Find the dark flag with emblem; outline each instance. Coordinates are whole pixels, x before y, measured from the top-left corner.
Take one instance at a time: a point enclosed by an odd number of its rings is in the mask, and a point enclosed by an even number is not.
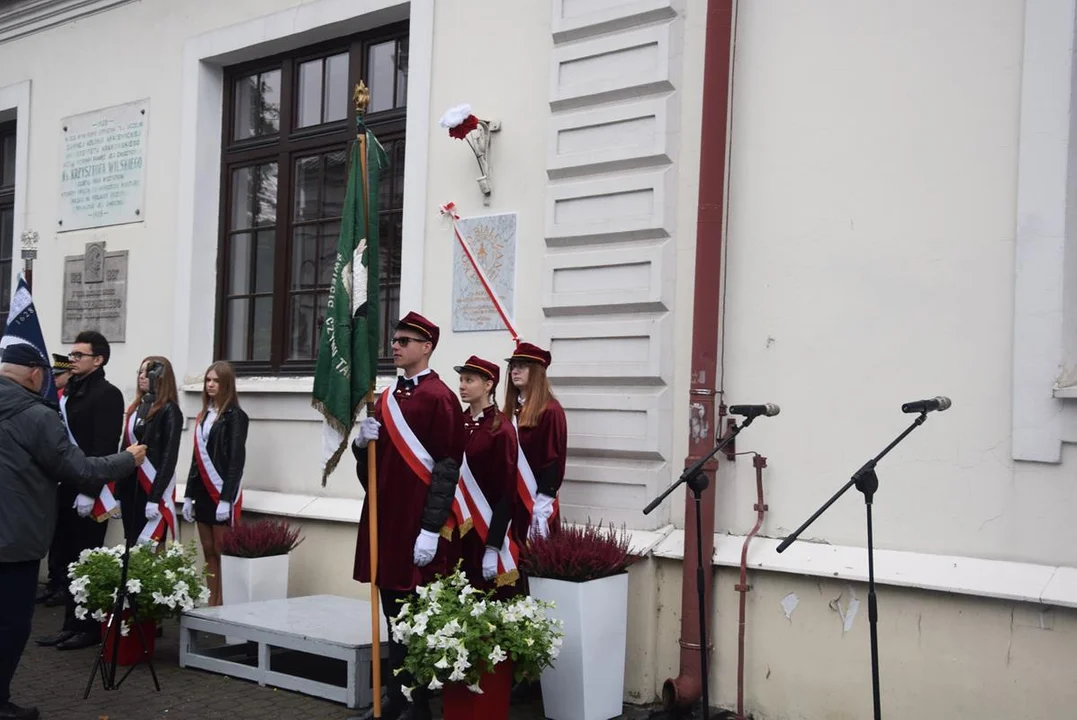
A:
[[[379,265],[378,208],[380,175],[388,166],[387,155],[375,136],[366,127],[359,114],[357,139],[351,144],[347,187],[330,293],[321,334],[315,373],[312,405],[324,416],[322,486],[339,461],[361,405],[373,391],[379,353]]]
[[[58,403],[58,395],[51,367],[50,356],[46,349],[40,324],[29,287],[24,277],[20,274],[16,291],[12,298],[6,327],[0,343],[0,350],[14,344],[25,344],[33,348],[41,357],[46,373],[41,393],[44,398],[54,404]]]

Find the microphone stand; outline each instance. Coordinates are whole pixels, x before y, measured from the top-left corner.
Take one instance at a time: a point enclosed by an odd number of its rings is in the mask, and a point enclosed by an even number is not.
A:
[[[873,497],[880,484],[875,469],[879,461],[916,428],[925,422],[927,411],[922,411],[912,424],[878,454],[867,462],[853,474],[850,480],[793,533],[783,540],[777,548],[777,553],[782,553],[820,516],[847,491],[854,486],[864,495],[866,515],[868,572],[868,612],[869,622],[874,720],[881,720],[881,709],[877,625],[878,613],[874,574],[874,555],[872,513]]]
[[[731,443],[740,432],[751,424],[755,416],[748,415],[741,426],[733,425],[729,433],[722,437],[711,451],[684,471],[678,479],[669,486],[643,509],[643,514],[649,514],[668,496],[684,482],[694,494],[695,520],[697,535],[697,568],[696,573],[698,609],[701,639],[699,647],[701,668],[702,704],[702,720],[709,720],[708,642],[704,578],[704,567],[702,531],[701,498],[709,483],[707,476],[701,469],[716,454]]]
[[[139,663],[145,661],[150,670],[155,688],[159,693],[161,689],[149,651],[138,610],[136,597],[128,594],[127,585],[132,537],[125,522],[125,547],[121,562],[121,572],[116,596],[93,668],[84,693],[84,700],[88,699],[95,677],[100,669],[103,690],[117,690]],[[117,682],[116,678],[123,614],[127,607],[130,611],[131,631],[137,632],[142,649],[142,657],[132,665]],[[144,424],[150,407],[155,402],[156,377],[148,371],[149,387],[136,411],[136,429]],[[136,476],[131,489],[129,506],[133,513],[137,506],[138,490],[137,467]],[[111,659],[106,661],[106,649],[110,635],[113,640]]]

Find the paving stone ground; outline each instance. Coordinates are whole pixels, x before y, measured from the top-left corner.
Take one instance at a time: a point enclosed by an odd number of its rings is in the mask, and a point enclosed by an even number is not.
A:
[[[82,697],[96,658],[96,649],[63,652],[37,646],[33,638],[56,632],[62,625],[63,609],[37,606],[34,618],[34,631],[13,681],[12,700],[19,704],[39,707],[42,720],[245,720],[281,718],[300,720],[344,720],[358,714],[342,705],[287,691],[260,686],[251,682],[178,666],[178,620],[164,623],[164,637],[157,640],[155,666],[161,686],[161,692],[155,692],[148,667],[138,666],[117,691],[105,691],[96,679],[87,701]],[[539,699],[532,703],[513,706],[511,716],[515,720],[538,720],[544,717]],[[642,720],[651,714],[651,709],[626,705],[625,720]],[[435,718],[441,711],[435,706]]]

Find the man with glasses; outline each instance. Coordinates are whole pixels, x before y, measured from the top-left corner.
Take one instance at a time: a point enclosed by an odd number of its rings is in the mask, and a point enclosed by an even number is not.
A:
[[[451,511],[464,445],[463,414],[456,396],[429,366],[430,357],[438,342],[440,328],[413,311],[398,322],[392,340],[393,364],[405,374],[378,399],[373,416],[362,420],[353,446],[359,479],[366,490],[368,474],[366,445],[375,441],[378,501],[378,565],[377,578],[383,611],[390,624],[400,610],[400,602],[411,598],[417,586],[431,582],[436,574],[450,573],[459,553],[459,540],[445,530]],[[382,719],[431,718],[424,689],[413,689],[409,707],[401,688],[413,684],[409,676],[392,672],[403,667],[407,648],[389,638],[389,671],[382,675],[387,686],[387,701],[382,709]],[[360,582],[370,582],[368,507],[364,503],[358,534],[354,579]],[[416,472],[416,468],[427,468],[420,462],[408,462],[424,457],[433,462],[428,472]]]
[[[110,358],[110,344],[100,332],[90,330],[79,333],[68,357],[71,364],[71,374],[60,402],[62,417],[71,443],[77,445],[87,457],[104,457],[114,454],[119,446],[124,414],[124,401],[121,391],[106,380],[104,367]],[[59,560],[63,567],[78,559],[81,551],[104,545],[109,513],[116,508],[107,487],[94,496],[79,493],[67,485],[58,490],[59,515],[57,522],[57,540],[52,544],[60,550]],[[65,592],[65,620],[60,632],[36,640],[40,646],[55,646],[59,650],[72,650],[95,646],[100,642],[100,624],[91,618],[79,620],[75,617],[75,603],[69,592]]]

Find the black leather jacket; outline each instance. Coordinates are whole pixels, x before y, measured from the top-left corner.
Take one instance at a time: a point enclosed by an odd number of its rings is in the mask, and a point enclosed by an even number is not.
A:
[[[207,441],[207,451],[214,466],[224,482],[220,500],[233,504],[245,465],[245,448],[249,422],[247,414],[237,405],[233,404],[214,420]],[[186,484],[185,497],[195,498],[195,486],[201,487],[203,482],[199,474],[197,459],[193,458]],[[194,450],[197,454],[197,444]],[[193,431],[198,431],[196,426]]]
[[[160,501],[175,472],[177,464],[183,421],[182,413],[177,404],[169,402],[141,425],[135,428],[135,437],[137,441],[147,446],[146,457],[156,470],[156,477],[151,491],[148,497],[148,502],[156,503]],[[133,481],[137,478],[133,474],[129,480]]]

